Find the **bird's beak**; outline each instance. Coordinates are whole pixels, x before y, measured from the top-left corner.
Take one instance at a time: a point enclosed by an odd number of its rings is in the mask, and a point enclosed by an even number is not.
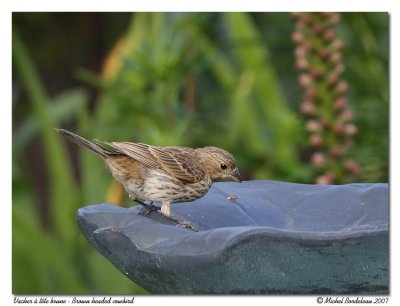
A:
[[[242,183],[240,182],[242,182],[240,174],[238,169],[236,168],[233,173],[232,177],[234,181]]]

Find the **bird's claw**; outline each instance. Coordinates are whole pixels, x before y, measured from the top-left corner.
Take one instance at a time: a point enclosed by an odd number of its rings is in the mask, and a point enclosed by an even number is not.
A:
[[[151,204],[149,205],[145,204],[147,205],[141,205],[143,206],[143,210],[139,212],[139,215],[145,216],[149,214],[153,211],[156,211],[160,209],[160,208]]]
[[[179,222],[176,226],[178,227],[187,228],[192,230],[196,232],[200,231],[199,230],[193,226],[193,224],[189,222],[185,221],[183,221]]]

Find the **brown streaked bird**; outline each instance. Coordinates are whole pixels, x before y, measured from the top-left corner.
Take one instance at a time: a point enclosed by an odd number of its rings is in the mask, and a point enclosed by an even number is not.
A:
[[[234,158],[230,153],[220,148],[214,147],[195,148],[170,146],[160,147],[148,145],[143,143],[91,141],[66,130],[56,128],[57,132],[69,140],[92,151],[101,157],[115,179],[123,185],[130,198],[147,207],[147,213],[156,207],[144,203],[144,201],[160,202],[163,215],[178,222],[180,226],[187,227],[196,230],[193,225],[171,214],[170,205],[174,203],[192,201],[204,196],[210,188],[213,182],[226,181],[232,181],[241,182],[239,171]]]

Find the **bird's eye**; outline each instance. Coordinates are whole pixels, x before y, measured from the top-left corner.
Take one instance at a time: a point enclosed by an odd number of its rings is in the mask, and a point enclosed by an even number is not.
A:
[[[227,165],[222,163],[220,166],[222,170],[226,170],[227,169]]]

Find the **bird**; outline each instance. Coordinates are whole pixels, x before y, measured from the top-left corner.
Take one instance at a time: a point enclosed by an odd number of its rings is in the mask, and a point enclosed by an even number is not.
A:
[[[189,202],[200,198],[207,194],[213,183],[226,181],[241,182],[241,176],[234,156],[226,150],[212,146],[208,146],[201,148],[195,148],[175,146],[155,146],[142,143],[128,142],[111,142],[95,140],[91,141],[64,129],[54,129],[60,134],[69,140],[95,153],[102,159],[114,178],[121,183],[131,199],[145,207],[143,215],[159,209],[164,216],[177,222],[179,226],[198,231],[192,224],[178,217],[171,213],[171,204],[182,202]],[[161,203],[161,208],[152,205],[153,202]],[[148,200],[150,204],[143,203]]]

